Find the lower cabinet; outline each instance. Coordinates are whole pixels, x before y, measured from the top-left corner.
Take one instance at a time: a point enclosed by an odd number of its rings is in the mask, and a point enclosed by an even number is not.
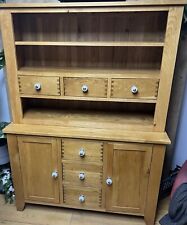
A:
[[[53,203],[58,204],[63,206],[101,210],[142,215],[144,215],[152,155],[153,145],[149,144],[121,143],[116,142],[112,143],[107,142],[86,140],[51,138],[44,137],[18,136],[18,144],[22,176],[24,188],[24,193],[26,202]]]
[[[151,163],[152,151],[153,145],[145,144],[133,144],[125,143],[123,144],[115,143],[108,145],[106,155],[106,170],[104,171],[106,180],[106,209],[109,211],[121,212],[125,212],[139,215],[143,215],[144,213],[145,204],[149,177]]]
[[[25,200],[39,202],[56,203],[60,203],[59,192],[59,188],[58,170],[59,166],[58,161],[59,163],[57,139],[53,138],[38,137],[20,136],[18,139],[18,144],[20,159],[21,168],[24,190]]]

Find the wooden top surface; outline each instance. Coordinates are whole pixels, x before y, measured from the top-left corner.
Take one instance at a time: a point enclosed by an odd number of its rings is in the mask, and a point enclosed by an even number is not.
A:
[[[87,2],[67,3],[42,3],[1,3],[0,5],[0,9],[16,8],[67,8],[71,7],[75,8],[86,7],[106,7],[104,6],[110,7],[115,6],[113,7],[122,6],[162,6],[167,5],[165,6],[179,5],[183,5],[187,4],[187,0],[126,0],[128,1],[105,2]]]
[[[8,134],[23,135],[27,135],[31,136],[34,135],[39,136],[54,137],[73,138],[86,139],[101,140],[112,141],[141,143],[160,144],[171,144],[170,140],[167,135],[166,132],[151,132],[131,131],[119,130],[119,129],[114,132],[114,130],[108,129],[82,128],[74,127],[50,126],[33,125],[21,124],[9,124],[3,131]]]

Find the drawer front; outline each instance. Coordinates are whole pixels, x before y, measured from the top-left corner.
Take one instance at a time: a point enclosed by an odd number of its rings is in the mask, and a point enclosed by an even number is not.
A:
[[[107,97],[107,87],[108,83],[107,79],[95,78],[64,78],[64,95],[66,96],[85,97],[98,97],[103,98]]]
[[[55,76],[51,77],[33,76],[20,76],[18,77],[19,87],[19,91],[21,94],[32,95],[56,95],[54,96],[60,95],[60,78]]]
[[[103,161],[103,143],[98,141],[79,140],[69,139],[62,139],[62,158],[65,160],[75,160],[78,162],[96,162],[98,163]]]
[[[64,204],[66,204],[70,206],[77,206],[80,208],[100,208],[101,206],[102,197],[101,196],[101,190],[80,188],[81,189],[75,189],[67,186],[67,188],[65,185],[63,192],[64,190]]]
[[[139,99],[156,99],[157,97],[158,92],[159,80],[157,79],[148,79],[142,78],[144,79],[112,79],[111,84],[111,98],[120,98]]]
[[[102,180],[102,166],[94,165],[89,165],[78,163],[69,163],[65,162],[67,163],[63,163],[63,183],[72,187],[84,187],[101,188]]]

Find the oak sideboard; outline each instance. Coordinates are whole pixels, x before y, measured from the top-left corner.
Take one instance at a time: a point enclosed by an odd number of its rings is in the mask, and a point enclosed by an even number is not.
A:
[[[34,3],[0,4],[1,29],[6,60],[7,78],[10,105],[12,117],[12,123],[4,130],[7,134],[9,152],[16,196],[16,204],[17,210],[23,210],[26,203],[39,204],[142,216],[147,225],[154,225],[161,176],[166,146],[170,141],[165,130],[168,108],[184,6],[187,2],[183,0],[173,0],[147,1],[112,2],[66,3]]]

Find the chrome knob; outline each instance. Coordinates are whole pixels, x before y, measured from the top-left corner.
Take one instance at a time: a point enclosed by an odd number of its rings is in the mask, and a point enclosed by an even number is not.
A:
[[[52,175],[52,178],[56,179],[58,176],[58,172],[57,171],[53,171],[51,175]]]
[[[82,91],[83,93],[87,93],[88,91],[88,86],[87,85],[83,85],[82,87]]]
[[[79,152],[79,156],[82,158],[85,157],[85,151],[82,147]]]
[[[34,83],[34,88],[36,91],[40,91],[41,89],[41,84],[40,83],[36,83],[35,85]]]
[[[80,172],[79,174],[79,178],[82,182],[85,178],[85,173],[84,172]]]
[[[131,88],[132,95],[133,94],[137,94],[138,92],[138,86],[137,88],[134,84]]]
[[[80,195],[79,197],[79,201],[80,203],[84,203],[85,201],[85,196],[84,195]]]
[[[111,178],[109,176],[106,180],[106,184],[109,186],[111,186],[113,182]]]

